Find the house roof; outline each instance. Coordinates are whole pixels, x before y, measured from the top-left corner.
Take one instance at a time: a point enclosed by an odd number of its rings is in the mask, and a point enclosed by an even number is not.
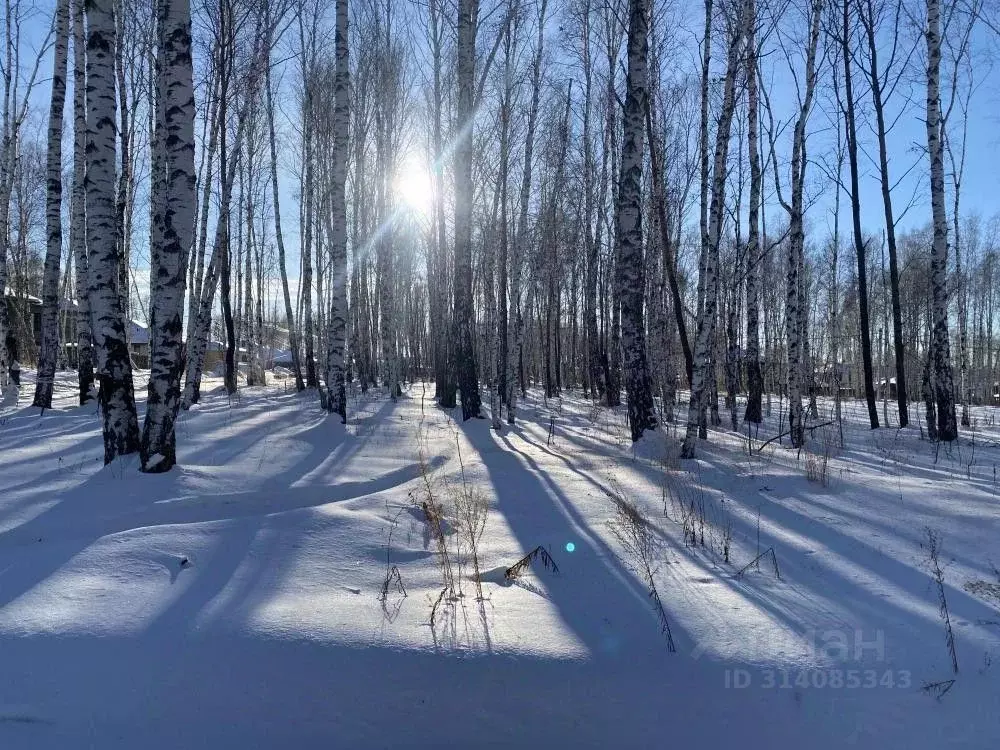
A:
[[[25,295],[16,293],[10,287],[4,286],[4,297],[23,299],[34,305],[42,305],[42,300],[32,295]]]
[[[149,329],[143,324],[134,320],[130,320],[129,340],[134,344],[149,344],[150,340]]]

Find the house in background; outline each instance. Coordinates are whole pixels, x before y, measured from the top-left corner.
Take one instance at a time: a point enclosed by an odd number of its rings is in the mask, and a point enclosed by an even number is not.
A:
[[[839,380],[839,389],[841,397],[851,398],[856,397],[858,392],[855,375],[855,368],[843,363],[827,363],[814,370],[814,374],[817,394],[832,397],[835,393]]]
[[[214,340],[209,340],[204,357],[203,370],[204,373],[209,373],[217,377],[221,377],[223,373],[223,366],[225,359],[227,346],[225,342]],[[238,371],[246,368],[241,368],[248,360],[248,351],[246,347],[240,346],[235,351],[236,362]]]
[[[130,356],[134,367],[141,369],[149,369],[150,365],[151,354],[150,335],[148,327],[138,321],[130,320],[127,335]]]
[[[883,378],[876,383],[876,397],[879,399],[897,399],[897,380],[895,376],[888,379]]]
[[[203,371],[208,372],[212,372],[225,358],[226,345],[222,342],[214,340],[210,340],[207,345],[204,357]]]
[[[70,367],[78,367],[77,351],[78,343],[76,322],[79,311],[79,305],[76,300],[64,299],[60,304],[61,311],[60,320],[60,336],[65,355],[65,362]],[[138,369],[148,369],[150,365],[151,352],[149,331],[147,326],[137,320],[130,320],[126,333],[131,361],[134,367]]]
[[[12,332],[18,343],[20,362],[33,363],[37,360],[37,354],[40,343],[41,316],[42,300],[34,296],[16,293],[9,287],[4,287],[3,301],[6,306]]]
[[[10,287],[4,289],[4,302],[7,306],[12,330],[18,342],[20,361],[30,365],[36,364],[41,341],[41,320],[42,300],[34,296],[15,293]],[[59,367],[77,368],[78,364],[77,319],[80,304],[74,299],[63,299],[60,303],[59,327],[62,356],[59,361]],[[290,367],[289,334],[287,330],[275,324],[265,322],[262,333],[264,344],[260,354],[264,368],[269,369],[279,362]],[[132,366],[138,369],[149,369],[151,361],[151,341],[149,327],[137,320],[130,320],[126,333]],[[210,340],[206,350],[204,368],[205,372],[212,372],[225,360],[226,344],[222,341]],[[237,362],[244,363],[248,361],[248,349],[241,345],[237,351]]]

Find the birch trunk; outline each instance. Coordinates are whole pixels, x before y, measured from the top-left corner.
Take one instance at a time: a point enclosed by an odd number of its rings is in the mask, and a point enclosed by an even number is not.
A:
[[[524,326],[521,289],[522,265],[527,258],[529,246],[528,225],[528,207],[531,187],[534,144],[540,98],[541,80],[541,67],[544,50],[544,34],[547,0],[540,0],[538,15],[537,37],[531,70],[531,99],[528,112],[524,160],[519,196],[519,212],[516,230],[513,256],[511,262],[510,293],[512,304],[509,339],[512,343],[507,357],[507,420],[510,425],[515,425],[517,411],[519,371],[524,343]]]
[[[492,333],[494,337],[494,350],[492,354],[493,381],[491,392],[491,417],[493,429],[499,432],[502,428],[502,402],[507,398],[508,388],[507,364],[509,356],[509,337],[508,333],[509,319],[508,293],[509,259],[509,190],[511,105],[514,94],[514,56],[516,52],[512,31],[509,25],[505,33],[503,78],[504,84],[500,106],[500,158],[498,180],[499,220],[498,226],[497,291],[498,308],[496,324]],[[515,7],[516,0],[511,1],[511,10]]]
[[[199,400],[201,381],[219,272],[227,258],[233,189],[248,123],[260,85],[259,75],[264,64],[277,21],[271,18],[264,24],[259,18],[252,49],[249,53],[249,73],[240,83],[242,98],[236,117],[237,127],[231,148],[227,144],[224,127],[220,124],[221,179],[218,214],[211,258],[202,283],[197,315],[187,347],[186,378],[180,407],[186,409]],[[223,49],[219,54],[222,64],[230,68],[223,71],[227,76],[231,73],[230,50]],[[220,110],[220,118],[224,122],[228,97],[224,96]],[[225,77],[219,87],[224,92],[229,90]],[[231,41],[223,37],[222,45],[231,46]]]
[[[194,155],[194,124],[195,110],[191,40],[191,17],[189,0],[159,0],[157,4],[158,45],[156,70],[157,96],[157,124],[153,147],[158,152],[153,155],[154,211],[151,239],[150,264],[151,289],[150,310],[151,367],[147,406],[140,451],[143,472],[167,472],[176,462],[176,442],[175,425],[180,402],[184,347],[183,326],[185,283],[195,230],[196,182]]]
[[[83,0],[74,0],[73,17],[74,79],[74,142],[73,181],[71,201],[70,244],[76,267],[75,275],[77,354],[79,401],[82,405],[95,398],[92,325],[89,298],[89,263],[86,232],[86,153],[87,133],[85,47]]]
[[[330,288],[331,303],[327,334],[327,366],[326,381],[328,410],[339,415],[346,425],[346,371],[345,358],[347,315],[347,217],[346,196],[350,87],[348,35],[348,0],[337,0],[335,41],[336,49],[336,67],[334,131],[331,195],[331,228],[330,245],[332,260]]]
[[[905,348],[903,334],[895,226],[888,161],[887,130],[885,119],[885,105],[875,30],[875,13],[872,0],[867,0],[861,17],[865,30],[868,44],[869,58],[868,75],[876,118],[876,132],[879,150],[879,172],[889,256],[890,284],[893,328],[894,358],[897,386],[897,401],[900,427],[906,427],[909,423],[907,386],[905,371]]]
[[[748,143],[750,174],[746,290],[746,341],[747,401],[744,416],[745,422],[758,425],[763,421],[762,408],[763,380],[759,345],[760,331],[760,317],[759,306],[761,275],[760,215],[763,177],[759,149],[759,98],[757,76],[758,57],[756,35],[757,14],[756,9],[756,0],[747,0],[746,51],[746,82],[748,114]]]
[[[47,161],[46,220],[47,243],[43,279],[41,326],[41,345],[33,406],[51,409],[54,377],[59,353],[59,283],[62,248],[62,142],[68,54],[69,16],[69,0],[56,0],[54,55],[48,132]]]
[[[192,263],[186,327],[187,341],[191,343],[196,325],[204,280],[204,264],[208,238],[208,227],[214,174],[213,166],[218,148],[221,125],[220,111],[222,98],[229,92],[219,93],[223,83],[218,64],[213,64],[212,100],[209,107],[208,144],[204,151],[204,167],[200,176],[201,182],[201,192],[197,241],[194,251],[196,262]]]
[[[703,39],[701,78],[701,117],[699,135],[699,155],[700,173],[699,216],[700,239],[698,301],[698,316],[701,317],[701,309],[704,299],[704,271],[705,255],[709,242],[709,191],[710,187],[709,138],[709,95],[712,31],[713,0],[705,0],[705,19]]]
[[[955,273],[953,284],[957,303],[958,345],[959,349],[959,385],[957,390],[959,402],[961,406],[960,419],[961,426],[966,427],[971,426],[968,360],[968,279],[963,271],[962,254],[965,248],[962,241],[960,212],[961,178],[961,166],[955,168],[954,157],[952,161],[953,203],[953,212],[952,217],[954,241]]]
[[[948,326],[948,227],[945,204],[945,196],[940,87],[941,41],[941,0],[927,0],[927,26],[925,30],[927,57],[926,129],[930,164],[930,182],[933,225],[933,242],[931,250],[932,334],[929,356],[931,360],[930,387],[936,407],[936,438],[942,441],[954,441],[958,436]],[[928,419],[932,419],[932,412],[928,409]]]
[[[214,237],[212,254],[202,285],[202,292],[196,320],[191,337],[187,344],[187,371],[181,406],[186,409],[199,400],[201,381],[215,295],[221,269],[228,261],[228,238],[235,168],[235,164],[230,164],[228,170],[224,167],[218,218]],[[232,152],[239,154],[244,132],[245,112],[241,112]]]
[[[120,260],[118,256],[115,201],[115,146],[116,132],[113,52],[116,44],[113,0],[88,0],[86,7],[87,33],[86,59],[88,124],[86,194],[87,228],[89,259],[89,295],[94,321],[94,341],[100,390],[99,399],[103,415],[104,463],[109,463],[119,456],[135,452],[140,445],[131,367],[126,339],[125,316],[118,287]]]
[[[458,129],[455,148],[455,251],[454,284],[454,363],[462,404],[463,419],[480,416],[481,400],[479,391],[474,343],[475,316],[472,295],[472,220],[473,198],[472,163],[474,147],[473,133],[475,113],[474,107],[476,54],[476,34],[478,22],[479,0],[458,0],[457,86],[456,110]]]
[[[313,273],[312,256],[313,249],[314,173],[313,135],[314,121],[312,70],[308,71],[304,85],[305,89],[305,100],[303,106],[303,176],[302,199],[305,204],[301,250],[302,264],[302,276],[301,285],[304,325],[306,368],[306,387],[315,388],[318,384],[315,359],[315,338],[312,299]]]
[[[623,361],[632,441],[637,441],[645,431],[655,429],[657,423],[647,359],[644,316],[645,276],[641,220],[642,208],[641,186],[644,155],[645,118],[648,105],[648,46],[649,0],[629,0],[628,62],[622,150],[616,218],[616,240],[618,247],[621,287],[621,322]]]
[[[805,66],[805,90],[794,129],[791,168],[791,204],[787,208],[789,216],[789,235],[787,245],[787,257],[785,306],[787,362],[787,384],[789,404],[789,434],[793,447],[801,447],[804,440],[804,427],[802,402],[803,364],[801,275],[804,271],[804,188],[807,163],[806,154],[806,128],[812,105],[817,79],[816,64],[823,0],[812,0],[810,8],[810,29]]]
[[[714,369],[718,296],[719,246],[724,218],[726,174],[731,127],[735,109],[735,85],[744,30],[742,17],[731,26],[727,58],[726,73],[723,83],[723,102],[716,134],[712,180],[711,200],[709,206],[707,244],[704,254],[704,295],[698,322],[693,360],[694,365],[686,431],[681,454],[684,458],[693,458],[709,394],[714,392]]]
[[[392,201],[393,151],[391,141],[393,134],[391,104],[384,100],[376,108],[376,170],[378,183],[376,190],[376,216],[380,226],[375,243],[377,282],[379,341],[382,381],[393,400],[400,394],[398,381],[396,301],[394,293],[395,279],[395,249]],[[383,69],[380,89],[384,96],[393,96],[388,92],[394,82],[389,71]],[[391,43],[387,32],[386,51]],[[386,68],[392,63],[383,62],[381,67]]]
[[[597,290],[600,248],[596,240],[594,230],[595,202],[594,198],[595,180],[595,165],[592,128],[592,107],[593,70],[591,50],[591,0],[588,0],[581,20],[582,26],[581,35],[584,84],[583,120],[582,127],[584,170],[584,235],[585,257],[584,280],[584,313],[583,330],[586,349],[585,383],[589,389],[591,398],[596,401],[604,392],[600,354],[600,344],[597,321]]]
[[[568,88],[564,115],[559,122],[555,174],[549,194],[546,228],[547,238],[543,241],[544,263],[544,276],[546,284],[546,315],[543,350],[545,379],[545,393],[547,398],[557,396],[561,390],[560,368],[561,364],[560,349],[561,320],[560,281],[561,271],[559,259],[560,231],[566,160],[569,140],[569,121],[572,86],[572,81]]]
[[[864,384],[870,427],[875,430],[879,425],[874,385],[867,277],[866,247],[862,236],[860,210],[858,147],[854,106],[851,59],[853,55],[849,22],[849,0],[843,0],[843,18],[841,42],[845,76],[844,80],[846,107],[847,146],[851,178],[851,196],[854,236],[858,273],[858,295]]]
[[[650,141],[650,163],[657,222],[660,233],[663,272],[666,276],[670,291],[670,303],[664,298],[664,308],[669,304],[673,311],[680,344],[685,363],[685,371],[689,386],[693,379],[693,356],[691,352],[686,325],[683,315],[683,304],[677,272],[677,265],[673,249],[674,241],[671,229],[671,218],[667,208],[667,201],[665,180],[659,162],[651,117],[647,107],[646,120],[647,135]]]
[[[831,256],[831,277],[829,285],[828,317],[830,345],[830,358],[832,362],[832,381],[834,392],[834,418],[837,423],[840,447],[844,447],[842,412],[840,350],[841,328],[840,324],[839,277],[839,255],[840,251],[839,216],[841,188],[840,188],[843,163],[843,149],[839,121],[836,125],[837,136],[836,147],[836,166],[837,186],[834,198],[832,251]],[[835,69],[834,74],[834,87],[837,85]]]
[[[286,261],[286,255],[281,222],[279,181],[278,176],[278,159],[275,132],[273,94],[269,61],[265,69],[269,144],[271,167],[272,206],[275,228],[275,239],[278,256],[278,264],[281,281],[286,322],[289,332],[289,345],[291,353],[292,367],[296,384],[296,390],[300,392],[305,388],[301,369],[299,339],[290,294]]]
[[[443,66],[444,62],[444,21],[441,8],[446,0],[430,0],[428,4],[430,27],[430,48],[433,70],[433,108],[431,137],[434,162],[433,167],[434,175],[433,218],[434,224],[433,253],[428,252],[428,274],[430,326],[435,377],[435,395],[442,408],[454,408],[456,404],[456,390],[450,363],[450,334],[452,330],[447,290],[448,245],[445,206],[445,171],[446,159],[443,122],[444,98]]]

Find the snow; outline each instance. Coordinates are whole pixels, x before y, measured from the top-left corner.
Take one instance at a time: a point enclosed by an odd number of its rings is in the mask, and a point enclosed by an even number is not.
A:
[[[321,413],[314,393],[296,394],[287,381],[226,396],[217,380],[205,381],[203,402],[179,418],[177,468],[163,475],[141,475],[133,456],[103,468],[97,409],[76,406],[73,374],[58,373],[55,409],[6,408],[0,419],[0,748],[497,747],[542,743],[555,747],[655,747],[992,748],[1000,735],[1000,602],[991,592],[1000,591],[1000,500],[995,468],[1000,459],[1000,434],[993,406],[973,409],[978,427],[949,449],[921,442],[919,429],[867,431],[862,404],[845,405],[845,449],[833,427],[816,430],[805,453],[763,441],[778,433],[779,404],[748,454],[746,437],[716,429],[691,462],[676,457],[680,429],[670,425],[632,446],[621,410],[597,408],[577,395],[547,400],[530,391],[517,427],[496,434],[487,419],[462,422],[433,405],[431,385],[415,384],[395,403],[378,392],[351,394],[347,426]],[[638,559],[625,552],[616,530],[629,503],[643,511],[654,582],[678,648],[669,654]],[[461,595],[431,610],[442,588],[437,549],[422,508],[428,489],[445,508],[447,545]],[[961,671],[953,676],[927,553],[926,526],[941,536],[947,600]],[[479,602],[458,506],[469,491],[490,501],[478,549],[484,599]],[[557,575],[534,560],[526,574],[508,581],[503,571],[541,544],[559,566]],[[922,686],[955,677],[953,687],[938,700]],[[391,585],[384,603],[378,597],[394,565],[407,595]],[[771,547],[781,576],[767,557],[740,574],[740,570]]]

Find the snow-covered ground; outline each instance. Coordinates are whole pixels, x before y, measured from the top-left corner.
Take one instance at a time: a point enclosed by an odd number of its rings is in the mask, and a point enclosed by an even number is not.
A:
[[[353,394],[347,427],[321,414],[314,394],[295,395],[285,383],[243,390],[235,401],[209,380],[203,402],[179,420],[180,467],[163,476],[140,476],[133,460],[104,467],[95,407],[74,407],[73,382],[61,374],[55,411],[22,408],[0,413],[0,748],[214,748],[512,747],[545,742],[548,747],[995,748],[1000,742],[1000,589],[1000,428],[990,407],[973,410],[977,425],[955,446],[935,450],[916,429],[864,430],[860,404],[846,404],[845,447],[832,427],[817,429],[802,455],[769,439],[778,433],[779,403],[748,452],[746,436],[715,430],[694,461],[679,461],[674,427],[633,447],[627,440],[623,411],[596,408],[577,395],[547,402],[530,393],[517,427],[496,434],[487,419],[462,423],[433,404],[431,386],[414,385],[395,403],[380,393]],[[960,672],[954,675],[928,549],[928,528],[936,538]],[[443,506],[446,549],[457,596],[443,597],[442,556],[422,505]],[[483,598],[478,599],[465,510],[473,511],[489,505],[478,549]],[[503,571],[540,545],[550,554],[558,574],[535,558],[522,576],[507,581]],[[646,563],[677,649],[671,654],[650,589]],[[394,565],[399,577],[379,596]]]

